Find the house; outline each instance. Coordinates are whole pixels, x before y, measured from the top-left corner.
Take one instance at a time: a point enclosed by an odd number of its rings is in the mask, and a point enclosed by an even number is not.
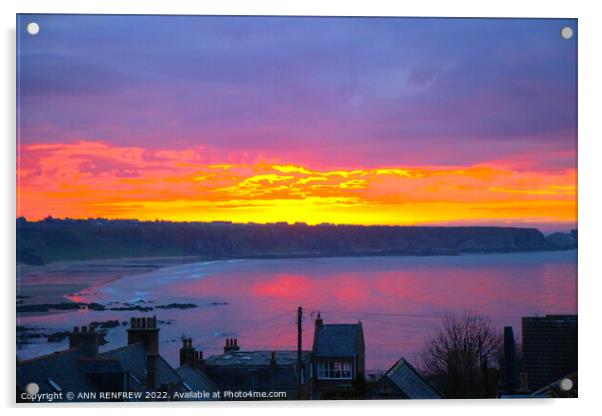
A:
[[[93,326],[75,327],[69,336],[69,349],[23,361],[17,362],[17,402],[28,401],[24,394],[29,392],[28,385],[35,383],[39,394],[45,393],[57,395],[55,401],[68,401],[61,393],[72,392],[75,396],[71,401],[133,401],[143,399],[145,394],[161,392],[166,395],[186,391],[182,378],[159,353],[159,329],[156,322],[156,317],[131,318],[128,330],[128,345],[102,353],[98,351],[100,336]]]
[[[354,382],[363,382],[365,375],[365,347],[362,323],[348,324],[324,324],[322,317],[318,314],[315,325],[312,353],[312,396],[316,398],[342,391],[352,391]]]
[[[29,402],[24,395],[32,390],[29,386],[34,386],[33,391],[45,395],[52,395],[56,401],[61,399],[57,396],[64,391],[81,392],[101,392],[101,387],[94,382],[93,377],[89,377],[84,368],[80,368],[80,361],[90,357],[85,351],[77,349],[71,349],[17,362],[16,377],[17,391],[16,402]],[[125,373],[122,368],[111,363],[107,363],[107,367],[113,367],[105,374],[112,374],[114,382],[125,388],[127,384]],[[80,396],[73,401],[84,401]],[[98,367],[103,365],[99,362]]]
[[[283,351],[241,351],[238,340],[230,338],[226,340],[223,354],[211,356],[204,359],[202,353],[193,349],[190,338],[184,342],[180,351],[181,365],[191,365],[195,368],[201,369],[222,393],[222,399],[230,400],[247,399],[252,397],[237,395],[252,392],[256,395],[254,399],[297,399],[309,396],[310,375],[311,367],[310,363],[311,355],[310,351],[301,351],[301,358],[302,368],[298,369],[298,352],[293,350]],[[269,395],[275,392],[283,392],[285,397],[274,397]]]
[[[441,399],[442,395],[426,381],[416,369],[406,360],[402,357],[377,381],[371,390],[369,395],[371,399]]]
[[[180,367],[175,370],[182,378],[184,387],[190,392],[204,392],[207,394],[203,396],[192,395],[191,400],[217,400],[214,394],[217,390],[216,386],[204,372],[204,365],[203,352],[196,350],[192,343],[192,339],[184,337],[182,340],[182,346],[180,350]]]
[[[511,398],[578,398],[578,372],[576,371],[561,378],[537,390],[532,392],[525,388],[522,389],[513,394],[504,393],[500,394],[500,398],[506,399]]]
[[[578,398],[578,373],[575,371],[547,385],[532,393],[531,392],[531,397],[538,398]]]
[[[535,391],[577,370],[578,364],[578,320],[577,315],[547,315],[543,317],[522,317],[522,327],[523,377],[526,385],[530,391]]]

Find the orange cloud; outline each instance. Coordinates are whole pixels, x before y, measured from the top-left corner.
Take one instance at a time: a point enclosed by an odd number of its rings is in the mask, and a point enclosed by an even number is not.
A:
[[[118,147],[99,142],[80,141],[75,143],[23,145],[19,148],[18,185],[18,215],[34,220],[47,216],[80,218],[93,217],[210,221],[227,220],[238,222],[269,222],[278,221],[316,223],[324,222],[366,224],[510,223],[551,223],[576,221],[576,169],[549,172],[517,171],[498,161],[494,164],[467,166],[384,166],[376,168],[326,169],[277,161],[258,160],[254,162],[232,163],[230,157],[223,163],[207,149],[199,148],[180,150],[152,150],[136,147]]]

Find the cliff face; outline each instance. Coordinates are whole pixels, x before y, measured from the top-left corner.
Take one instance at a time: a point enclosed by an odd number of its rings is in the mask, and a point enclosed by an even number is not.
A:
[[[545,237],[546,245],[558,249],[569,249],[577,247],[577,237],[576,230],[574,230],[570,233],[564,233],[556,232]]]
[[[181,223],[91,220],[82,221],[68,220],[51,220],[39,222],[19,221],[17,229],[18,261],[32,264],[59,260],[137,256],[180,255],[194,255],[204,259],[226,258],[379,255],[422,255],[482,252],[509,252],[567,248],[546,240],[540,230],[529,228],[478,227],[419,227],[326,225],[308,226],[304,224],[279,224]]]

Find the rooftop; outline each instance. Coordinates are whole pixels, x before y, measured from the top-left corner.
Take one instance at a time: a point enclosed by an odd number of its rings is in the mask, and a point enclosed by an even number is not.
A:
[[[442,398],[440,394],[424,379],[412,365],[403,358],[401,358],[392,368],[388,370],[384,377],[388,377],[409,399],[438,399]]]
[[[363,330],[361,322],[354,324],[322,324],[317,327],[314,342],[314,353],[319,357],[341,357],[352,356],[358,353],[357,348],[358,342],[361,336],[363,339]]]
[[[95,374],[118,374],[129,373],[129,387],[134,391],[146,391],[151,389],[147,382],[145,353],[142,345],[137,343],[112,350],[93,356],[77,348],[62,351],[19,362],[17,366],[17,385],[21,390],[25,390],[25,385],[34,382],[40,386],[39,393],[50,393],[59,391],[88,392],[98,391],[100,387],[89,377]],[[179,375],[162,357],[158,355],[157,364],[159,384],[178,384],[182,381]]]
[[[146,382],[146,362],[144,349],[141,344],[136,343],[100,354],[99,358],[112,358],[118,360],[125,371],[129,372],[130,376],[134,376],[138,381],[141,384]],[[158,380],[160,385],[165,384],[176,384],[182,381],[174,369],[159,355],[157,361]]]
[[[33,382],[39,385],[39,394],[46,393],[52,393],[62,391],[87,391],[92,392],[98,390],[97,386],[90,379],[79,365],[79,360],[87,358],[86,353],[77,349],[70,349],[59,352],[20,362],[17,366],[16,375],[17,387],[24,392],[26,385]]]
[[[272,354],[273,352],[275,354],[276,364],[280,366],[293,365],[297,364],[297,351],[235,351],[217,355],[211,356],[206,359],[206,364],[210,366],[266,366],[271,364]],[[309,360],[311,352],[307,351],[302,351],[302,360],[305,361]]]
[[[213,382],[204,374],[196,369],[185,365],[180,367],[176,371],[182,380],[184,387],[190,391],[200,391],[213,392],[217,389]]]

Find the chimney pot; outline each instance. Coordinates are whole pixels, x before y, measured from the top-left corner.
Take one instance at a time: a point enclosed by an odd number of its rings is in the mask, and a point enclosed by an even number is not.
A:
[[[98,348],[100,339],[100,335],[94,331],[91,325],[89,331],[87,326],[82,326],[80,327],[74,327],[72,332],[69,337],[69,348],[77,348],[85,352],[89,355],[94,356],[98,353]]]
[[[141,343],[144,347],[148,354],[158,354],[159,346],[159,329],[150,327],[146,322],[152,322],[152,318],[140,317],[131,317],[131,328],[127,330],[128,336],[128,345],[131,345],[135,343]]]

